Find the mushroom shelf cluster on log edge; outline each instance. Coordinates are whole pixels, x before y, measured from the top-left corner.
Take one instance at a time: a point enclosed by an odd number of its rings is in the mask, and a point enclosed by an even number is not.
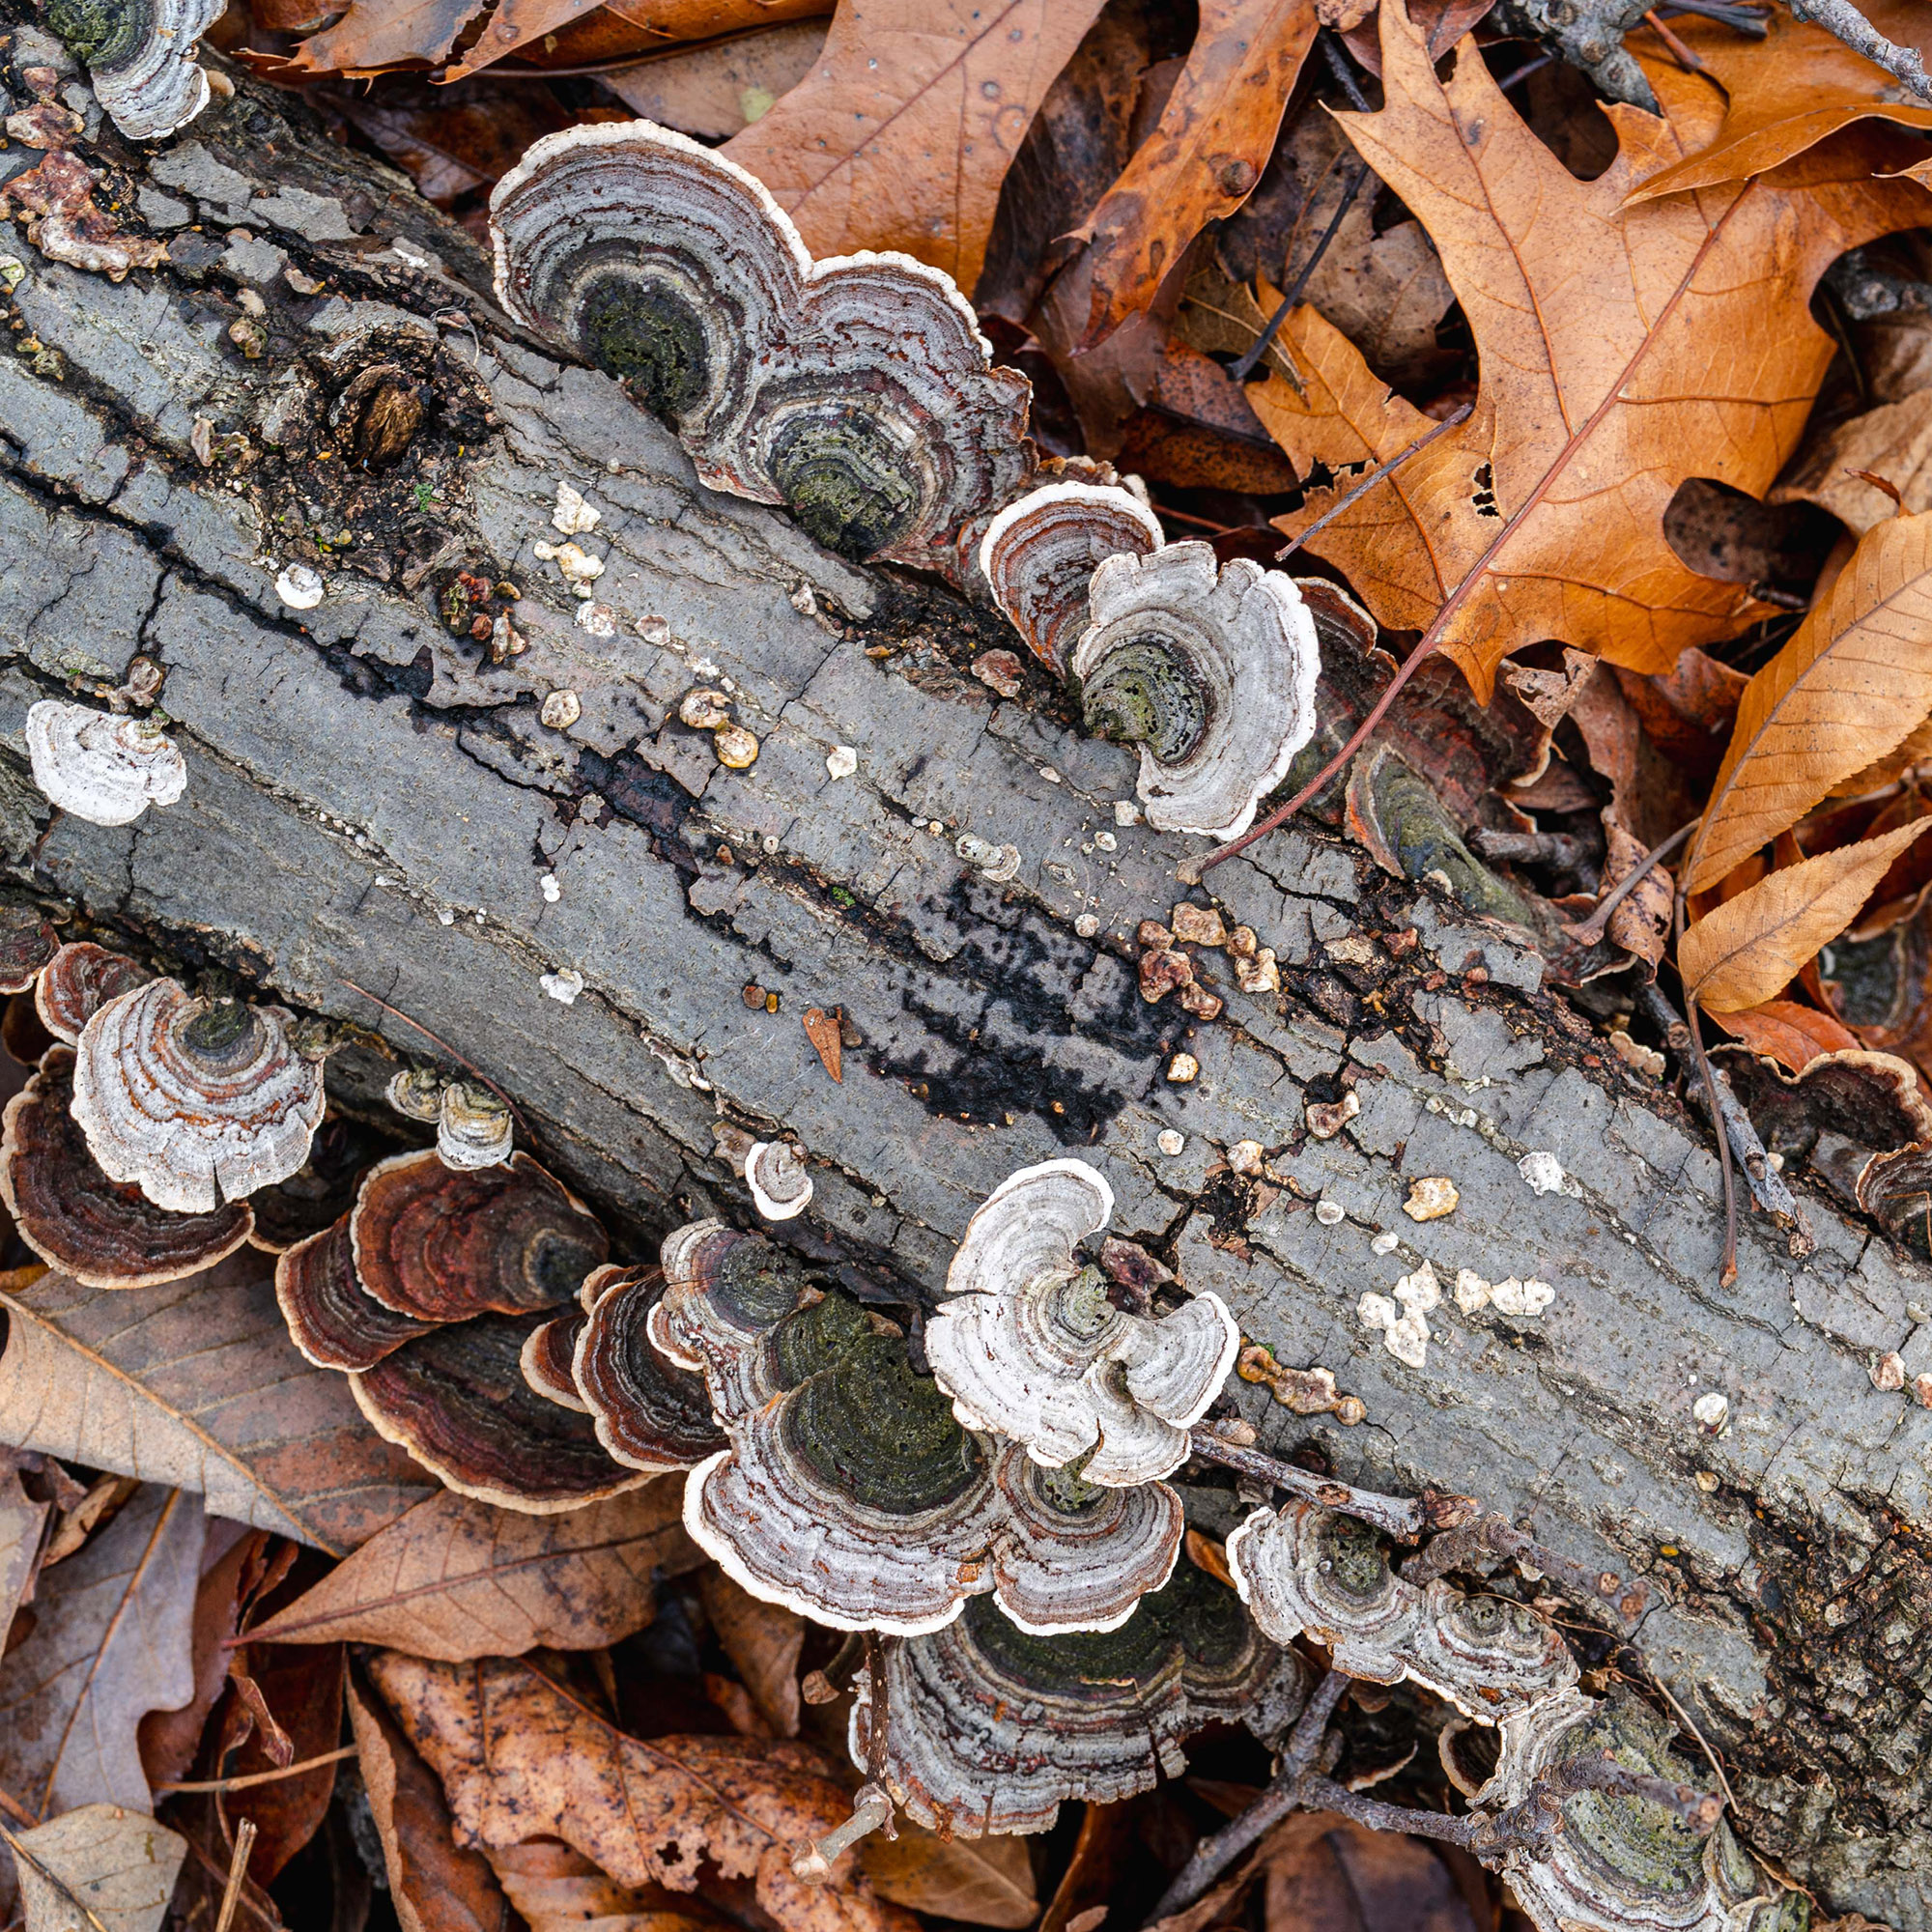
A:
[[[1174,864],[1195,848],[1136,812],[1134,750],[1083,736],[1035,671],[1003,702],[969,668],[1017,635],[1004,616],[820,550],[786,516],[704,490],[678,443],[609,381],[505,327],[467,237],[244,79],[135,174],[192,222],[170,264],[117,284],[33,253],[8,305],[45,353],[1,359],[0,695],[16,722],[43,698],[101,700],[142,651],[166,667],[168,730],[189,772],[182,797],[120,829],[48,810],[17,737],[5,746],[0,828],[10,880],[183,980],[213,966],[268,1001],[344,1029],[308,1170],[244,1202],[279,1245],[327,1228],[382,1155],[384,1085],[432,1028],[459,1070],[513,1103],[519,1141],[615,1231],[752,1213],[715,1127],[805,1148],[812,1200],[772,1236],[878,1309],[936,1304],[970,1213],[1015,1168],[1079,1153],[1108,1176],[1118,1229],[1223,1303],[1277,1366],[1227,1392],[1270,1453],[1318,1452],[1336,1476],[1387,1493],[1460,1489],[1518,1520],[1640,1618],[1640,1658],[1726,1761],[1743,1833],[1832,1907],[1907,1925],[1932,1885],[1932,1726],[1920,1691],[1932,1416],[1870,1379],[1876,1354],[1927,1368],[1929,1271],[1823,1192],[1805,1192],[1820,1245],[1802,1261],[1752,1222],[1731,1291],[1709,1291],[1721,1227],[1705,1135],[1545,992],[1545,962],[1520,934],[1304,825],[1212,873],[1219,911],[1279,965],[1261,992],[1227,983],[1237,952],[1177,936],[1165,952],[1201,998],[1140,997],[1141,923],[1174,928]],[[1555,1299],[1534,1319],[1442,1301],[1419,1366],[1396,1358],[1354,1311],[1429,1260],[1438,1275],[1548,1280]],[[239,223],[303,276],[262,284],[264,354],[235,348],[242,269],[215,253]],[[734,768],[676,715],[685,693],[724,683],[759,755]],[[335,440],[368,454],[369,540],[324,551],[303,533],[345,528]],[[573,578],[549,558],[562,481],[601,511]],[[1401,1207],[1415,1175],[1454,1177],[1456,1212],[1411,1226]],[[93,1294],[70,1288],[13,1322],[12,1356]],[[1548,1151],[1577,1188],[1532,1195],[1518,1163]],[[1326,1364],[1346,1397],[1297,1408],[1299,1364]],[[1305,1134],[1305,1105],[1359,1102],[1332,1138]],[[958,851],[968,835],[1013,856],[997,884]],[[285,605],[276,583],[299,559],[305,601]],[[392,462],[399,396],[421,409]]]

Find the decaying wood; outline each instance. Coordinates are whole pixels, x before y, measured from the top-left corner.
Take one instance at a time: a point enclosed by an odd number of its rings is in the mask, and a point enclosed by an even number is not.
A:
[[[644,1240],[690,1211],[750,1212],[713,1128],[791,1132],[814,1163],[811,1211],[778,1235],[843,1256],[869,1293],[932,1293],[971,1208],[1012,1169],[1068,1149],[1102,1164],[1120,1199],[1115,1228],[1225,1300],[1283,1364],[1326,1366],[1368,1409],[1360,1427],[1294,1415],[1244,1381],[1236,1395],[1270,1452],[1319,1447],[1335,1476],[1376,1489],[1465,1492],[1600,1581],[1652,1669],[1724,1759],[1754,1841],[1831,1902],[1910,1929],[1931,1925],[1925,1551],[1932,1413],[1871,1383],[1876,1353],[1932,1370],[1929,1274],[1814,1195],[1815,1254],[1793,1262],[1775,1230],[1747,1225],[1735,1286],[1718,1291],[1717,1165],[1702,1134],[1541,989],[1539,961],[1432,899],[1390,888],[1351,847],[1293,828],[1209,875],[1217,901],[1280,955],[1286,997],[1238,993],[1211,1024],[1139,998],[1132,934],[1183,895],[1173,872],[1192,845],[1115,821],[1133,789],[1129,753],[1069,732],[1043,688],[1003,703],[967,670],[1001,628],[934,589],[823,554],[779,514],[702,492],[677,445],[601,376],[556,364],[500,322],[472,245],[370,163],[327,152],[246,87],[168,145],[120,158],[174,266],[117,286],[48,263],[14,229],[15,354],[0,358],[0,829],[12,876],[193,969],[213,967],[363,1032],[330,1078],[372,1104],[385,1067],[373,1045],[437,1058],[423,1027],[515,1101],[531,1147]],[[184,800],[115,832],[51,814],[24,777],[23,713],[77,674],[117,681],[137,650],[158,661],[191,776]],[[412,447],[444,458],[440,501],[410,523],[409,467],[328,480],[390,431],[339,416],[299,464],[262,454],[261,412],[298,367],[325,370],[327,394],[397,355],[417,357],[438,396]],[[1436,1308],[1424,1367],[1405,1367],[1355,1309],[1428,1259],[1446,1287],[1460,1270],[1550,1282],[1555,1301],[1535,1320]],[[331,561],[320,608],[287,611],[273,588],[305,497],[365,537],[390,581]],[[562,481],[590,497],[611,636],[584,628],[554,567],[537,558]],[[675,717],[684,692],[726,682],[761,754],[735,773]],[[438,611],[459,570],[488,588],[528,648],[499,662]],[[954,856],[963,833],[1022,853],[1018,879],[991,885]],[[1333,1139],[1306,1135],[1304,1098],[1331,1099],[1351,1081],[1361,1112]],[[1415,1178],[1453,1179],[1461,1206],[1421,1225],[1401,1210]],[[837,1083],[802,1022],[815,1007],[846,1023]],[[1246,1139],[1274,1151],[1261,1179],[1234,1174],[1224,1154]],[[1548,1151],[1570,1180],[1539,1195],[1517,1164]],[[1709,1392],[1730,1404],[1720,1435],[1691,1418]],[[539,722],[554,691],[580,701],[567,729]],[[1183,1043],[1202,1068],[1192,1085],[1164,1078]],[[247,286],[267,312],[232,340]],[[854,776],[827,775],[837,746],[857,751]]]

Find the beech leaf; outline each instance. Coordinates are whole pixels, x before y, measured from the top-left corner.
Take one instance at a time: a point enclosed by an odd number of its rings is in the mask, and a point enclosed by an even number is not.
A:
[[[1156,290],[1208,224],[1235,213],[1258,185],[1319,25],[1313,0],[1205,0],[1194,43],[1155,127],[1081,229],[1092,255],[1090,339],[1107,334],[1129,315],[1151,305]]]
[[[591,1650],[618,1642],[649,1622],[653,1611],[652,1571],[661,1566],[673,1573],[694,1567],[698,1555],[681,1527],[681,1480],[662,1480],[577,1510],[543,1516],[514,1512],[447,1492],[430,1497],[363,1545],[309,1591],[249,1633],[253,1641],[309,1644],[343,1640],[375,1643],[447,1662],[519,1654],[538,1646]]]
[[[89,1290],[53,1271],[0,1296],[11,1321],[0,1363],[0,1441],[96,1467],[202,1492],[213,1512],[342,1554],[398,1518],[436,1486],[404,1453],[380,1439],[358,1411],[343,1376],[309,1365],[290,1343],[268,1271],[272,1259],[245,1248],[212,1271],[147,1290]]]
[[[47,1823],[17,1833],[14,1860],[28,1932],[158,1932],[187,1848],[186,1841],[143,1811],[105,1803],[74,1808]]]
[[[1913,182],[1872,179],[1874,168],[1903,163],[1907,135],[1876,126],[1858,129],[1734,188],[1624,207],[1631,188],[1704,142],[1719,111],[1710,83],[1663,65],[1648,70],[1666,117],[1612,105],[1619,155],[1596,180],[1579,182],[1520,117],[1465,40],[1447,82],[1438,78],[1419,29],[1395,3],[1380,8],[1385,108],[1337,117],[1361,154],[1431,233],[1477,343],[1481,382],[1473,414],[1364,496],[1310,541],[1390,628],[1439,628],[1438,640],[1486,697],[1498,661],[1520,646],[1552,636],[1636,670],[1667,672],[1685,647],[1729,636],[1754,608],[1747,588],[1692,572],[1665,541],[1662,518],[1678,486],[1694,473],[1761,496],[1791,455],[1834,348],[1805,308],[1819,274],[1845,249],[1932,216],[1932,200]],[[1247,394],[1270,433],[1299,467],[1358,468],[1395,457],[1433,424],[1371,375],[1354,347],[1304,307],[1287,321],[1283,346],[1309,377],[1302,396],[1278,373]],[[1328,510],[1354,480],[1346,473],[1277,526],[1293,535]]]
[[[1773,1000],[1759,1006],[1710,1015],[1716,1023],[1757,1054],[1773,1059],[1793,1074],[1799,1074],[1821,1054],[1860,1049],[1859,1037],[1832,1013],[1794,1002]]]
[[[969,294],[979,276],[1002,183],[1040,101],[1101,8],[1098,0],[841,0],[812,73],[722,150],[758,178],[792,217],[811,253],[822,258],[867,249],[898,249],[947,272]]]
[[[819,1755],[800,1744],[724,1736],[673,1736],[644,1742],[623,1733],[527,1662],[502,1658],[453,1665],[384,1651],[369,1660],[371,1677],[406,1733],[442,1780],[462,1841],[490,1849],[517,1844],[536,1835],[558,1836],[626,1887],[654,1883],[686,1892],[696,1885],[701,1861],[711,1860],[725,1878],[752,1878],[757,1905],[788,1932],[917,1932],[916,1920],[878,1899],[848,1853],[835,1863],[833,1881],[811,1886],[792,1875],[791,1860],[801,1840],[816,1839],[850,1814],[850,1800]]]
[[[1717,776],[1687,867],[1685,890],[1695,893],[1715,886],[1746,857],[1793,826],[1814,805],[1899,746],[1932,711],[1932,513],[1887,520],[1868,530],[1823,600],[1816,604],[1777,655],[1752,677],[1742,696],[1728,750]]]
[[[136,1743],[139,1721],[148,1711],[180,1709],[193,1696],[192,1624],[206,1522],[197,1497],[149,1483],[76,1553],[40,1577],[32,1632],[0,1662],[0,1785],[39,1815],[104,1803],[148,1812],[153,1802]]]
[[[1921,818],[1889,833],[1804,861],[1776,872],[1714,908],[1685,931],[1678,948],[1680,972],[1689,996],[1712,1013],[1731,1013],[1772,1000],[1820,949],[1846,928],[1897,857],[1932,825],[1932,818]]]

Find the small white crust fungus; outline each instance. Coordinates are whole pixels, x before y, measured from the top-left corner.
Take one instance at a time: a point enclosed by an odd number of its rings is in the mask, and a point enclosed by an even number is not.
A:
[[[813,1183],[797,1153],[786,1142],[754,1142],[746,1153],[745,1178],[758,1213],[768,1221],[786,1221],[803,1212],[812,1199]]]
[[[25,732],[34,781],[50,803],[88,822],[111,828],[134,822],[151,804],[170,805],[184,796],[187,774],[183,754],[158,724],[147,719],[99,712],[80,704],[49,699],[36,702],[27,713]]]

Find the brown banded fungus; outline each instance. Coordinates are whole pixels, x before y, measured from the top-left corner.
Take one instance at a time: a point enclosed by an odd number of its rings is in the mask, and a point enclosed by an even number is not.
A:
[[[290,1336],[302,1355],[317,1366],[351,1372],[370,1368],[407,1342],[438,1325],[390,1310],[366,1293],[355,1271],[349,1214],[345,1213],[334,1224],[290,1247],[278,1257],[274,1277],[277,1297]]]
[[[326,1105],[321,1065],[297,1050],[281,1009],[226,999],[194,998],[173,979],[156,979],[109,1000],[86,1022],[77,1046],[72,1109],[96,1159],[112,1179],[136,1182],[155,1204],[178,1212],[205,1212],[288,1178],[303,1166]]]
[[[678,1230],[664,1243],[665,1295],[646,1320],[646,1334],[671,1360],[700,1369],[728,1445],[696,1467],[686,1486],[685,1520],[692,1536],[747,1590],[834,1627],[914,1634],[950,1624],[969,1597],[991,1589],[1007,1615],[1027,1630],[1111,1630],[1171,1574],[1183,1529],[1179,1497],[1161,1483],[1112,1491],[1032,1462],[1017,1445],[988,1445],[962,1429],[935,1382],[913,1370],[902,1334],[841,1292],[816,1289],[796,1263],[759,1238],[735,1236],[713,1221]]]
[[[708,487],[788,507],[807,532],[841,554],[954,570],[953,531],[1016,492],[1032,466],[1026,424],[1031,387],[1018,373],[994,367],[971,307],[945,275],[899,254],[868,254],[813,263],[790,220],[756,180],[724,156],[647,121],[574,128],[539,140],[491,197],[498,294],[513,316],[624,381],[634,398],[675,429]]]
[[[465,1172],[449,1169],[433,1150],[391,1156],[364,1176],[350,1221],[355,1272],[366,1292],[384,1307],[423,1321],[454,1323],[488,1311],[509,1314],[549,1311],[569,1300],[589,1272],[608,1259],[608,1238],[601,1225],[539,1164],[521,1151],[499,1166]]]
[[[812,1198],[813,1184],[795,1150],[785,1142],[754,1142],[747,1151],[744,1172],[756,1210],[765,1220],[776,1221],[791,1219],[803,1212]]]
[[[247,1241],[254,1219],[248,1203],[231,1203],[203,1213],[173,1213],[156,1206],[137,1185],[112,1180],[99,1169],[70,1111],[75,1053],[58,1043],[48,1050],[37,1070],[6,1106],[0,1141],[0,1193],[21,1237],[35,1255],[86,1286],[104,1289],[142,1288],[177,1280],[208,1268]]]
[[[48,966],[59,954],[60,943],[52,925],[31,904],[0,903],[0,994],[19,994],[36,985]]]
[[[79,942],[62,945],[47,963],[35,988],[35,1008],[43,1025],[55,1038],[71,1046],[77,1045],[82,1031],[95,1012],[108,1001],[148,982],[156,976],[133,960],[93,943]]]
[[[1277,1741],[1305,1704],[1309,1671],[1298,1656],[1263,1638],[1232,1591],[1189,1563],[1113,1633],[1039,1636],[1021,1632],[985,1597],[972,1599],[961,1617],[937,1633],[893,1644],[887,1654],[887,1722],[883,1780],[890,1796],[926,1828],[971,1836],[1047,1831],[1063,1802],[1114,1803],[1152,1788],[1159,1775],[1180,1776],[1183,1741],[1211,1721],[1240,1721],[1266,1743]],[[849,1736],[853,1761],[866,1767],[871,1719],[869,1685],[862,1675]]]
[[[993,518],[980,546],[979,566],[997,605],[1020,634],[1034,657],[1058,675],[1065,675],[1070,649],[1088,621],[1088,586],[1101,560],[1118,554],[1146,554],[1164,547],[1160,522],[1144,502],[1123,487],[1071,481],[1041,485],[1007,506]]]
[[[222,14],[221,0],[52,0],[43,13],[45,22],[86,65],[97,99],[122,134],[134,141],[151,141],[168,135],[194,119],[208,103],[211,92],[207,75],[194,59],[197,41]]]
[[[1141,557],[1122,554],[1103,560],[1093,576],[1089,595],[1091,620],[1069,657],[1089,733],[1140,746],[1139,796],[1153,828],[1231,838],[1249,828],[1259,803],[1284,777],[1295,753],[1313,736],[1320,652],[1314,624],[1293,579],[1240,557],[1219,566],[1208,544],[1188,540]]]
[[[1021,1170],[1005,1180],[972,1216],[949,1270],[946,1300],[924,1327],[924,1347],[935,1376],[963,1427],[1014,1438],[1040,1463],[1062,1465],[1086,1458],[1080,1471],[1088,1482],[1121,1488],[1158,1479],[1179,1466],[1189,1454],[1188,1431],[1218,1394],[1239,1350],[1239,1328],[1216,1294],[1204,1293],[1159,1320],[1115,1307],[1102,1270],[1080,1263],[1077,1246],[1107,1226],[1114,1200],[1106,1179],[1084,1161],[1063,1157]]]
[[[491,1313],[433,1328],[349,1379],[356,1403],[377,1433],[407,1451],[455,1492],[520,1512],[541,1514],[572,1509],[643,1484],[650,1476],[615,1463],[601,1447],[589,1417],[545,1398],[530,1387],[520,1371],[524,1342],[542,1317]]]
[[[667,1360],[648,1340],[649,1319],[665,1293],[665,1278],[660,1268],[611,1268],[600,1270],[584,1287],[596,1290],[570,1361],[571,1379],[608,1453],[625,1465],[650,1471],[689,1468],[724,1446],[702,1378]]]
[[[153,804],[167,806],[181,799],[186,784],[186,767],[181,752],[153,720],[99,712],[83,705],[52,699],[37,701],[28,711],[25,734],[34,782],[52,804],[85,821],[109,828],[133,822]]]
[[[1749,1856],[1722,1818],[1707,1834],[1660,1802],[1634,1794],[1585,1788],[1562,1797],[1559,1826],[1542,1857],[1513,1850],[1500,1866],[1518,1902],[1539,1932],[1800,1932],[1807,1918],[1804,1894],[1785,1890]],[[1627,1692],[1600,1701],[1571,1688],[1503,1719],[1497,1770],[1472,1802],[1492,1812],[1523,1802],[1541,1776],[1566,1764],[1607,1757],[1627,1771],[1678,1783],[1691,1768],[1670,1751],[1671,1726]]]
[[[572,1367],[577,1344],[588,1317],[581,1306],[537,1324],[525,1339],[520,1357],[523,1376],[532,1390],[549,1400],[584,1413],[590,1412],[576,1384]],[[616,1271],[606,1267],[595,1272],[604,1275]]]
[[[1382,1536],[1366,1524],[1299,1500],[1254,1512],[1227,1540],[1231,1574],[1263,1632],[1280,1644],[1306,1634],[1330,1649],[1335,1668],[1358,1679],[1387,1684],[1412,1678],[1480,1722],[1492,1723],[1553,1697],[1577,1682],[1577,1667],[1556,1628],[1536,1612],[1494,1595],[1470,1598],[1439,1579],[1420,1588],[1394,1573]]]

